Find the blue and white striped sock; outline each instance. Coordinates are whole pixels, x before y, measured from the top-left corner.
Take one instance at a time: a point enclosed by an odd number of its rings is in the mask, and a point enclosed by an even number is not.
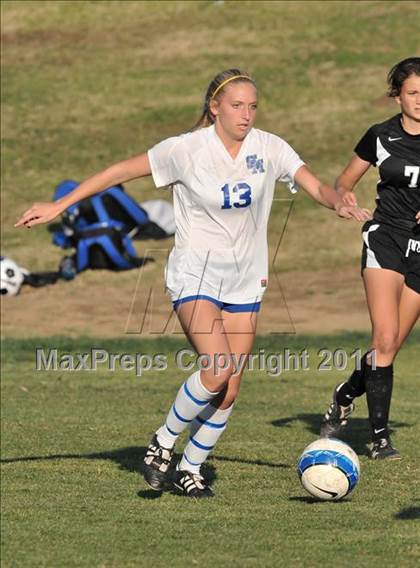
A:
[[[180,470],[187,470],[196,473],[200,473],[200,467],[204,462],[222,434],[226,427],[228,419],[233,409],[233,403],[229,408],[221,410],[214,407],[209,403],[192,422],[190,428],[190,439],[186,446],[181,460],[177,468]]]
[[[183,431],[203,409],[219,392],[209,392],[203,385],[200,379],[200,371],[196,371],[183,383],[169,412],[164,425],[156,431],[158,441],[162,446],[169,449],[174,446],[178,437]]]

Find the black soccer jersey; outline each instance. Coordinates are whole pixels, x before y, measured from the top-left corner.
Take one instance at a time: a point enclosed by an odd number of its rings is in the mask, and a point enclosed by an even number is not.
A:
[[[412,231],[417,227],[415,216],[420,209],[420,181],[419,177],[420,169],[420,135],[411,135],[404,130],[401,123],[401,113],[384,122],[373,125],[366,133],[355,147],[354,152],[362,159],[378,167],[380,178],[377,185],[378,195],[376,199],[377,207],[374,213],[374,219],[378,221],[406,231]]]

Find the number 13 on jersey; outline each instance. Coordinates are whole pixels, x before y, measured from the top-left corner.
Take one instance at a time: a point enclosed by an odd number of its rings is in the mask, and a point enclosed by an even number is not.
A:
[[[252,198],[251,188],[246,182],[241,182],[236,184],[230,189],[229,184],[225,184],[221,189],[223,196],[223,204],[220,209],[231,209],[232,207],[239,208],[247,207],[251,204]]]

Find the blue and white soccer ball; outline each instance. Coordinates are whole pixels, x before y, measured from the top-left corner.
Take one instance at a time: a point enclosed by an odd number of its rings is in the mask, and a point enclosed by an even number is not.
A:
[[[322,500],[338,500],[349,494],[355,488],[360,476],[360,463],[357,455],[349,445],[340,440],[331,438],[321,438],[310,444],[305,448],[298,462],[298,473],[304,488],[313,496]]]

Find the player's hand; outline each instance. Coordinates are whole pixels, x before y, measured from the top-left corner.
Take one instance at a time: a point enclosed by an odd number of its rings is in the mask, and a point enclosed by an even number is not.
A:
[[[416,218],[417,224],[420,224],[420,211],[418,211],[416,215]]]
[[[344,204],[351,207],[353,206],[356,207],[358,206],[357,201],[356,195],[351,191],[347,191],[347,192],[341,195],[341,199]]]
[[[19,227],[24,226],[28,228],[38,224],[47,223],[51,221],[58,216],[62,212],[60,206],[56,203],[50,203],[34,203],[31,208],[24,212],[20,219],[15,223],[14,227]]]
[[[372,219],[372,214],[370,210],[363,208],[358,207],[360,206],[350,206],[340,203],[334,208],[338,216],[349,219],[353,218],[360,222],[364,222],[368,220]]]

